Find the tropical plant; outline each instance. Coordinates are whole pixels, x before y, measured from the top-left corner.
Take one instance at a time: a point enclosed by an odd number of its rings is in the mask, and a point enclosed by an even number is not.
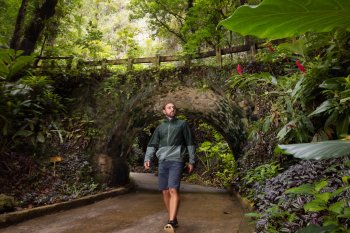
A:
[[[264,164],[257,167],[248,171],[243,178],[243,181],[245,181],[247,185],[248,184],[260,183],[277,175],[281,169],[278,163],[276,162],[271,162],[273,163]]]
[[[234,75],[228,82],[231,88],[237,87],[238,88],[242,88],[240,89],[246,88],[254,84],[254,88],[259,88],[259,86],[271,84],[272,85],[277,85],[277,79],[269,73],[263,72],[264,73],[252,74],[245,74],[244,76],[240,75]]]
[[[25,68],[33,61],[33,57],[29,56],[19,56],[22,52],[8,49],[0,51],[0,103],[0,128],[1,132],[0,147],[15,146],[19,143],[28,143],[35,146],[39,143],[43,143],[52,129],[52,123],[54,123],[55,115],[63,111],[64,107],[61,103],[61,97],[53,92],[52,81],[46,77],[42,76],[34,76],[25,72]],[[8,82],[12,77],[21,77],[17,82]]]
[[[143,0],[131,0],[129,6],[130,10],[132,11],[131,18],[134,19],[146,18],[150,28],[158,38],[163,38],[168,42],[165,46],[169,48],[171,45],[174,53],[174,47],[178,50],[183,49],[186,54],[194,54],[200,51],[217,49],[215,48],[223,45],[230,46],[238,42],[243,42],[242,37],[228,32],[222,27],[217,27],[218,22],[229,15],[240,5],[240,1],[216,0],[196,0],[192,1],[180,0],[171,1],[167,0],[161,1],[153,0],[149,1]]]
[[[277,146],[286,152],[286,153],[291,154],[296,158],[305,159],[324,159],[341,157],[346,156],[350,154],[350,140],[327,140],[327,141],[308,143],[293,144],[283,145],[279,145]]]
[[[263,38],[275,39],[282,38],[292,37],[303,34],[307,32],[328,32],[338,27],[350,30],[350,2],[346,0],[331,0],[327,1],[319,0],[313,0],[306,2],[302,0],[281,1],[277,0],[265,0],[257,6],[241,6],[228,18],[218,24],[222,25],[228,29],[239,33],[243,35],[252,35]]]
[[[346,77],[340,77],[328,79],[323,82],[320,87],[325,89],[322,93],[326,95],[327,99],[321,104],[308,116],[313,116],[323,114],[327,115],[328,117],[325,124],[325,127],[332,126],[330,125],[336,126],[336,130],[338,137],[349,134],[348,132],[350,121],[350,75]]]
[[[306,195],[310,195],[314,198],[310,202],[306,203],[303,207],[306,212],[323,212],[323,225],[324,226],[320,227],[315,224],[320,220],[315,219],[310,225],[303,229],[297,232],[305,232],[315,233],[322,232],[346,232],[348,228],[343,224],[345,220],[350,218],[350,207],[345,198],[338,198],[339,195],[344,192],[350,188],[348,181],[349,177],[344,176],[343,179],[344,183],[342,187],[340,187],[333,191],[329,192],[322,190],[327,186],[328,182],[327,180],[323,180],[312,184],[304,184],[298,187],[293,188],[286,190],[286,194]]]
[[[251,193],[251,200],[259,213],[252,213],[248,215],[257,219],[256,226],[256,232],[295,232],[306,226],[310,223],[322,223],[324,219],[323,217],[327,217],[329,213],[324,210],[318,212],[306,211],[303,207],[308,203],[312,203],[316,195],[322,197],[323,193],[333,193],[334,198],[330,198],[326,206],[329,207],[335,203],[342,200],[347,200],[349,195],[349,189],[344,191],[342,187],[348,186],[348,181],[350,176],[349,169],[350,164],[348,158],[342,159],[335,159],[316,161],[303,160],[296,164],[291,166],[286,170],[278,175],[261,183],[257,183],[250,187]],[[295,188],[301,192],[297,194],[286,193],[286,190]],[[346,225],[347,219],[342,219],[340,225]],[[242,191],[246,192],[242,186]],[[306,191],[311,194],[305,194]]]
[[[204,176],[211,177],[211,182],[214,184],[218,184],[226,187],[230,185],[232,180],[236,173],[236,162],[232,153],[228,145],[220,134],[207,124],[203,123],[199,125],[199,128],[207,130],[211,133],[213,138],[213,142],[209,141],[203,141],[197,149],[198,156],[197,156],[200,163],[203,168],[203,172],[199,176]]]

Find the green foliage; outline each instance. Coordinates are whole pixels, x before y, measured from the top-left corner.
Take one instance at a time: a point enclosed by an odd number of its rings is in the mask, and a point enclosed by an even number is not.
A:
[[[29,66],[33,62],[34,58],[33,56],[22,56],[20,55],[24,52],[22,51],[16,51],[9,49],[0,49],[0,81],[5,80],[9,80],[15,75],[22,71]]]
[[[286,97],[286,110],[282,112],[283,116],[287,116],[283,119],[287,120],[287,122],[283,122],[286,124],[278,131],[277,137],[279,141],[289,142],[293,141],[300,142],[310,141],[311,137],[315,130],[313,124],[309,118],[308,118],[304,112],[297,108],[293,108],[291,103],[290,98]]]
[[[223,45],[228,46],[240,39],[236,37],[236,41],[233,41],[234,38],[231,35],[231,42],[228,38],[228,33],[221,27],[217,27],[218,23],[232,13],[237,6],[237,2],[232,1],[228,0],[197,0],[193,5],[188,11],[186,16],[184,25],[181,29],[181,31],[184,35],[186,41],[184,47],[185,53],[193,54],[204,48],[208,47],[214,50],[216,46]]]
[[[280,228],[279,223],[283,223],[290,222],[294,221],[296,218],[296,214],[291,212],[287,210],[282,210],[277,204],[273,204],[272,207],[268,208],[266,211],[266,212],[270,217],[272,222],[274,222],[276,226],[270,225],[268,227],[268,232],[282,232],[284,228]]]
[[[78,38],[76,44],[80,46],[83,50],[83,54],[85,55],[86,60],[86,56],[91,57],[95,59],[101,59],[109,56],[110,52],[109,53],[110,48],[102,41],[103,35],[101,31],[97,26],[97,24],[90,21],[87,27],[87,31],[86,35],[81,38]]]
[[[14,30],[15,23],[13,22],[16,22],[16,18],[21,2],[20,0],[7,0],[5,1],[0,1],[0,23],[1,21],[0,28],[0,33],[1,31],[0,38],[0,45],[4,45],[2,46],[8,45]]]
[[[87,29],[87,33],[86,36],[80,39],[78,39],[77,43],[81,45],[84,48],[88,48],[90,47],[92,42],[94,41],[101,40],[103,36],[102,32],[98,29],[96,24],[91,21],[90,21]]]
[[[94,124],[94,121],[90,119],[85,115],[83,116],[76,116],[66,117],[61,121],[62,129],[59,129],[55,130],[59,135],[61,142],[69,142],[79,144],[80,149],[81,148],[85,148],[89,144],[91,139],[98,134],[97,130],[93,128]]]
[[[242,89],[247,88],[253,85],[255,87],[253,88],[258,88],[261,86],[265,86],[269,84],[276,85],[277,85],[277,79],[269,73],[257,73],[253,74],[245,74],[244,76],[240,75],[235,75],[231,78],[230,79],[228,83],[232,89],[236,87]]]
[[[28,143],[35,146],[39,143],[44,143],[46,138],[52,129],[50,125],[53,123],[56,114],[60,113],[64,108],[62,104],[61,97],[53,92],[52,81],[46,77],[28,75],[23,77],[16,82],[6,82],[12,77],[16,75],[23,75],[23,69],[33,61],[33,57],[23,56],[18,57],[18,53],[16,53],[12,50],[0,50],[0,73],[1,77],[0,84],[0,133],[1,137],[0,142],[0,150],[9,146],[14,147],[18,144]]]
[[[314,198],[312,200],[304,205],[304,210],[307,212],[323,212],[323,227],[317,227],[312,224],[303,229],[297,232],[309,232],[313,233],[320,232],[347,232],[347,227],[342,223],[342,219],[350,219],[350,207],[349,207],[346,199],[337,197],[345,191],[350,188],[349,183],[345,182],[343,186],[331,192],[326,192],[322,190],[327,186],[328,182],[327,180],[323,180],[312,184],[304,184],[298,187],[293,188],[286,190],[286,194],[296,194],[298,195],[303,194],[312,196]]]
[[[279,172],[281,169],[278,163],[274,162],[266,164],[264,164],[257,167],[248,171],[243,178],[244,182],[247,184],[252,184],[257,183],[255,182],[261,183],[267,180],[268,179],[275,177]]]
[[[339,138],[343,135],[347,135],[350,123],[350,75],[346,77],[331,78],[324,81],[319,87],[326,89],[322,93],[327,96],[327,100],[326,100],[315,109],[309,116],[313,116],[321,114],[324,114],[328,116],[327,121],[326,119],[325,127],[332,126],[336,126],[336,131]]]
[[[198,158],[205,171],[200,175],[202,176],[210,174],[214,179],[214,183],[217,183],[223,186],[229,186],[231,183],[236,172],[236,163],[233,155],[228,145],[224,140],[222,136],[208,125],[204,123],[200,125],[200,128],[208,130],[212,133],[213,137],[213,142],[209,141],[203,141],[197,149]]]
[[[350,3],[346,0],[331,0],[327,1],[319,0],[314,0],[306,2],[302,0],[283,1],[275,0],[265,0],[257,6],[242,6],[235,11],[232,16],[219,23],[230,30],[237,32],[243,35],[252,35],[263,38],[268,38],[273,39],[291,37],[309,32],[328,32],[338,27],[344,28],[350,31]]]
[[[331,225],[323,227],[312,224],[310,224],[310,225],[296,232],[299,233],[325,233],[334,232],[335,229],[336,231],[336,227],[333,225]]]
[[[136,28],[126,27],[117,32],[118,39],[118,43],[117,47],[126,58],[139,57],[141,54],[141,49],[136,40],[137,32]]]
[[[148,1],[144,0],[131,0],[129,6],[130,10],[132,11],[131,18],[134,19],[148,18],[147,21],[151,30],[154,31],[156,36],[167,39],[167,41],[174,41],[182,46],[184,54],[195,54],[202,50],[214,49],[220,45],[229,46],[239,40],[237,35],[233,36],[222,27],[217,28],[218,21],[222,20],[232,13],[239,3],[237,1],[221,0],[197,0],[193,1],[179,0]],[[170,43],[167,47],[174,46]]]
[[[284,150],[289,154],[293,154],[294,157],[304,159],[323,159],[341,157],[349,155],[350,147],[350,141],[346,140],[331,140],[327,141],[318,142],[310,143],[293,144],[285,145],[279,145],[277,146]]]

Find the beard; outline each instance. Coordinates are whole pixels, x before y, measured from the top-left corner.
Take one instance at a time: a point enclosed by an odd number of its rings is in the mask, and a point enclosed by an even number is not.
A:
[[[175,112],[169,112],[171,113],[167,113],[166,116],[166,117],[171,118],[175,117]]]

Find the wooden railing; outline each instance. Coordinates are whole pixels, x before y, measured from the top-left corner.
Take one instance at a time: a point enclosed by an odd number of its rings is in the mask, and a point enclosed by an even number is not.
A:
[[[132,69],[134,64],[153,64],[156,66],[160,66],[161,63],[165,62],[184,61],[188,66],[191,62],[191,60],[212,57],[216,57],[216,61],[221,68],[222,64],[223,64],[222,57],[224,55],[243,52],[249,52],[253,55],[255,55],[257,49],[265,48],[264,44],[255,44],[251,45],[247,44],[248,45],[241,45],[233,47],[228,48],[220,49],[219,48],[214,51],[209,51],[201,53],[191,56],[163,56],[157,55],[154,57],[130,58],[124,59],[115,59],[111,60],[107,59],[95,61],[91,61],[77,60],[77,67],[90,66],[88,67],[95,66],[120,65],[127,65],[127,69]],[[65,57],[37,57],[36,63],[35,67],[43,67],[43,65],[39,65],[41,60],[50,60],[51,67],[55,67],[54,60],[66,60],[66,68],[71,69],[74,57],[72,56],[67,56]],[[280,41],[275,41],[272,43],[276,44],[280,43]]]

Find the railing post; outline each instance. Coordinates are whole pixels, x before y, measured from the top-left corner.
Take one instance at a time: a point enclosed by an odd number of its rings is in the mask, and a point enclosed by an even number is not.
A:
[[[71,57],[67,59],[67,70],[71,70],[72,68],[73,56],[69,56]]]
[[[256,52],[256,44],[255,43],[250,45],[250,51],[251,57],[254,61],[255,58]]]
[[[185,67],[190,67],[191,65],[191,57],[190,56],[186,56],[184,57],[185,63]]]
[[[221,69],[222,67],[222,53],[221,48],[218,44],[218,46],[216,46],[216,59],[217,63]]]
[[[127,70],[132,70],[133,68],[133,58],[128,58]]]
[[[160,67],[161,59],[160,58],[160,54],[156,54],[155,57],[154,65],[157,67]]]
[[[248,36],[245,36],[244,39],[244,43],[245,45],[249,45],[250,47],[250,49],[248,55],[249,57],[250,55],[250,59],[254,60],[255,59],[256,51],[256,46],[255,41],[254,43],[252,37]]]
[[[101,66],[101,70],[102,72],[106,72],[107,70],[107,59],[106,58],[102,59],[101,63],[102,61]]]
[[[77,68],[78,70],[82,68],[83,64],[83,60],[79,59],[78,58],[77,64]]]

